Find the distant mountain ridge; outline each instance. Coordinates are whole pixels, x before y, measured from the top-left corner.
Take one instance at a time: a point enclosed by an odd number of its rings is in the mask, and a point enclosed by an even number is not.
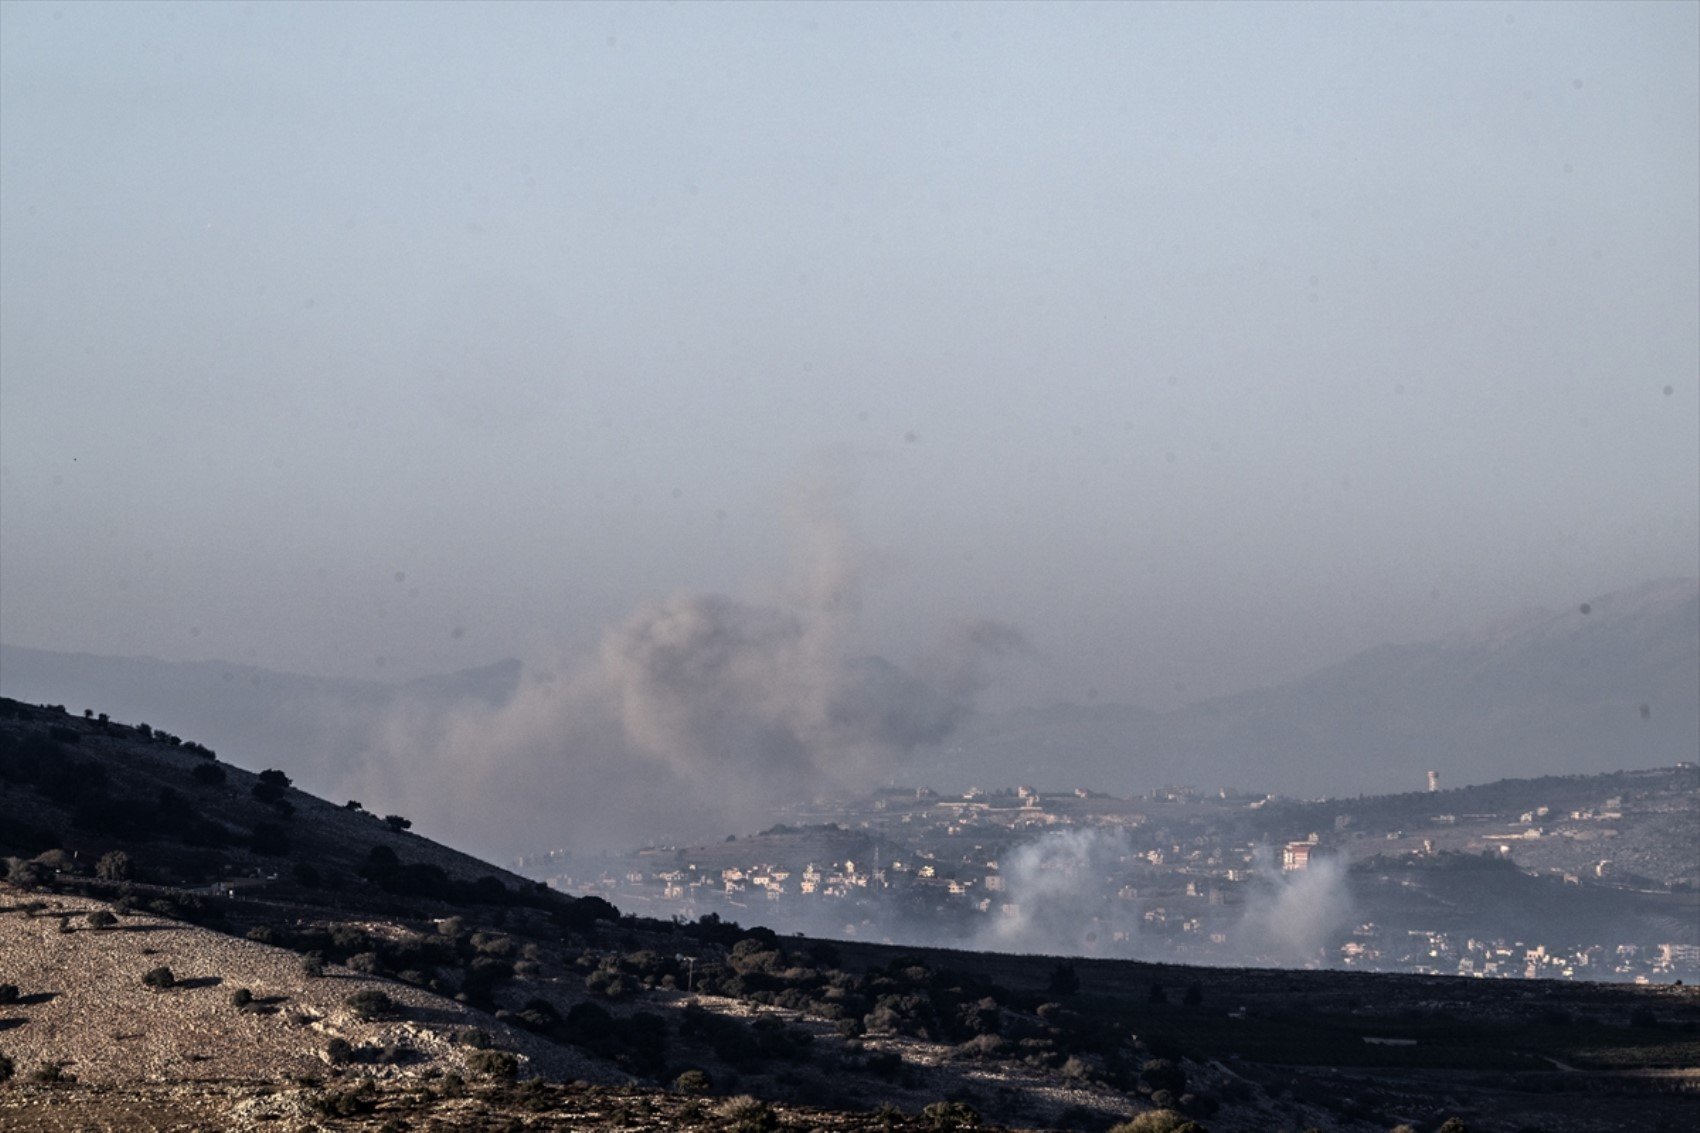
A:
[[[1121,795],[1179,782],[1311,796],[1393,792],[1420,788],[1429,769],[1451,786],[1536,774],[1592,773],[1694,760],[1700,753],[1700,581],[1666,578],[1615,591],[1562,611],[1535,608],[1430,642],[1379,645],[1287,684],[1225,696],[1162,713],[1123,703],[1070,704],[978,715],[965,722],[938,750],[919,752],[899,781],[945,789],[1026,784],[1048,789],[1082,786]],[[502,705],[520,686],[523,668],[517,659],[402,684],[311,677],[234,664],[103,657],[0,645],[0,693],[22,700],[93,708],[123,719],[173,721],[183,733],[256,764],[283,767],[309,787],[332,794],[345,783],[392,707],[410,703]]]
[[[1432,769],[1447,783],[1475,783],[1533,773],[1591,773],[1693,760],[1700,752],[1700,581],[1668,578],[1609,593],[1565,611],[1525,610],[1507,619],[1431,642],[1377,646],[1285,685],[1221,697],[1162,714],[1120,705],[1068,705],[980,718],[963,731],[940,757],[911,767],[907,778],[955,787],[956,780],[1062,786],[1058,776],[1117,794],[1172,782],[1265,789],[1301,795],[1348,794],[1414,789]]]

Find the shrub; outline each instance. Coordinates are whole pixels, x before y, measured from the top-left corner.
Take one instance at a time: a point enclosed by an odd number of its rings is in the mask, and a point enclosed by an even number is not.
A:
[[[751,1096],[745,1095],[729,1099],[714,1108],[714,1116],[719,1119],[718,1128],[734,1133],[766,1133],[779,1127],[778,1117],[769,1104]]]
[[[394,1010],[395,1006],[394,1002],[388,994],[375,988],[366,988],[352,994],[344,1000],[344,1005],[360,1019],[368,1021],[386,1016]]]
[[[586,989],[592,993],[614,999],[622,998],[636,988],[634,982],[620,972],[600,968],[586,977],[585,983]]]
[[[391,831],[399,833],[410,828],[412,824],[410,820],[400,815],[393,814],[385,816],[383,821]]]
[[[103,909],[93,911],[88,914],[86,920],[91,927],[97,929],[106,929],[110,928],[118,923],[118,919],[112,912]]]
[[[232,1005],[240,1009],[248,1007],[254,1000],[251,991],[246,988],[237,988],[231,993],[230,1000]]]
[[[353,1061],[355,1053],[352,1046],[346,1039],[339,1037],[334,1037],[327,1044],[325,1051],[326,1058],[332,1065],[345,1065]]]
[[[176,980],[172,970],[166,966],[160,966],[150,970],[143,975],[142,982],[145,986],[159,990],[168,989],[175,986]]]
[[[701,1095],[710,1093],[713,1088],[712,1078],[705,1071],[693,1068],[683,1072],[673,1081],[673,1088],[677,1093],[692,1095]]]
[[[194,766],[190,771],[190,775],[195,782],[208,787],[223,785],[227,777],[224,768],[214,763],[202,763]]]
[[[7,880],[14,884],[25,886],[34,886],[43,884],[48,876],[48,870],[37,862],[16,858],[8,858],[7,863]]]
[[[510,1052],[492,1049],[476,1050],[467,1057],[466,1064],[469,1070],[483,1076],[496,1079],[511,1080],[517,1077],[519,1068],[518,1058]]]
[[[500,957],[510,957],[516,954],[517,949],[511,937],[499,934],[486,932],[477,932],[472,935],[470,942],[473,948],[481,954]]]
[[[1166,1109],[1158,1109],[1141,1114],[1130,1121],[1115,1125],[1109,1133],[1180,1133],[1184,1130],[1189,1130],[1193,1133],[1204,1133],[1203,1129],[1178,1112]]]
[[[989,1059],[999,1057],[1007,1044],[1002,1038],[994,1034],[981,1034],[960,1044],[951,1051],[950,1057],[957,1059]]]
[[[923,1109],[921,1116],[925,1129],[944,1131],[975,1128],[980,1124],[980,1116],[977,1111],[964,1103],[945,1100],[932,1103]]]
[[[18,986],[14,984],[5,983],[0,985],[0,1005],[15,1004],[21,995]]]
[[[366,1079],[352,1089],[341,1091],[328,1092],[314,1100],[313,1107],[326,1116],[353,1116],[372,1112],[376,1107],[378,1099],[376,1087],[371,1079]]]
[[[15,1073],[15,1065],[9,1057],[0,1052],[0,1085],[12,1079]]]
[[[102,880],[117,882],[129,880],[134,876],[130,857],[124,851],[113,851],[103,855],[98,861],[96,867],[96,877]]]

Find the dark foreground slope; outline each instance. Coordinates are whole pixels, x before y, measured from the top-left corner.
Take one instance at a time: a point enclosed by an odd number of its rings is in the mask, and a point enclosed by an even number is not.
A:
[[[1168,1110],[1211,1130],[1434,1128],[1449,1116],[1482,1130],[1621,1130],[1689,1127],[1700,1055],[1700,998],[1690,989],[1198,968],[824,943],[708,919],[690,925],[621,916],[607,903],[547,891],[364,813],[315,799],[156,733],[0,700],[0,852],[10,856],[0,903],[0,1118],[6,1128],[453,1128],[944,1129],[972,1125],[1099,1130]]]

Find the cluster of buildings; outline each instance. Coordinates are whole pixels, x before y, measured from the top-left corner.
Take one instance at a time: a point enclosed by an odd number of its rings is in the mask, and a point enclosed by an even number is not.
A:
[[[1586,804],[1535,802],[1490,813],[1434,813],[1446,796],[1414,791],[1409,806],[1308,802],[1170,786],[1125,799],[1084,790],[1053,794],[1020,786],[946,796],[924,789],[889,789],[859,800],[799,809],[762,834],[691,847],[653,846],[613,859],[556,855],[520,860],[520,869],[568,891],[602,895],[630,913],[691,919],[706,913],[782,931],[919,942],[981,931],[987,923],[1033,917],[1078,923],[1081,953],[1207,963],[1292,962],[1489,978],[1660,979],[1700,977],[1700,939],[1656,939],[1629,925],[1622,940],[1581,941],[1542,920],[1541,889],[1522,929],[1507,932],[1506,909],[1485,910],[1477,923],[1422,923],[1437,902],[1400,902],[1412,887],[1470,897],[1471,870],[1492,867],[1516,884],[1571,887],[1569,901],[1619,882],[1612,858],[1593,851],[1633,808],[1621,794],[1598,795]],[[1311,952],[1261,955],[1247,923],[1290,891],[1360,915],[1338,925]],[[1678,883],[1673,908],[1685,908]]]
[[[1649,947],[1631,943],[1557,947],[1500,937],[1488,939],[1415,929],[1385,931],[1371,922],[1354,928],[1352,938],[1339,947],[1343,966],[1484,978],[1569,979],[1629,981],[1641,983],[1664,982],[1700,971],[1700,944],[1665,942]]]

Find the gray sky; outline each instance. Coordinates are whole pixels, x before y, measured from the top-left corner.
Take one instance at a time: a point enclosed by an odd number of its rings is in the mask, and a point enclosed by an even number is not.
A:
[[[636,606],[684,589],[754,597],[785,574],[785,497],[800,477],[838,480],[867,581],[856,647],[907,658],[954,618],[993,617],[1023,628],[1037,655],[1002,666],[991,704],[1102,696],[1159,706],[1285,678],[1379,641],[1430,637],[1527,603],[1565,604],[1655,576],[1700,574],[1700,6],[1614,2],[1524,5],[566,5],[0,4],[0,637],[15,644],[390,678],[589,649]]]

